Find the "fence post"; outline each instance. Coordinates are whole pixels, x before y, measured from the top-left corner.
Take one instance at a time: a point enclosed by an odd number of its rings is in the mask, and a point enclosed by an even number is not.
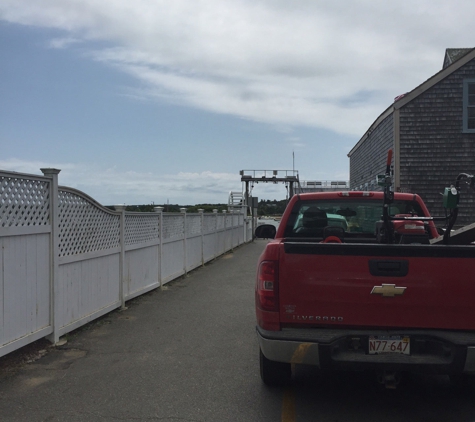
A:
[[[184,224],[183,222],[184,230],[184,275],[187,276],[187,231],[186,212],[186,208],[180,208],[180,212],[181,214],[182,212]]]
[[[198,211],[201,217],[201,256],[202,266],[203,268],[205,263],[204,260],[204,209],[198,209]]]
[[[117,205],[113,207],[115,210],[120,212],[120,258],[120,268],[119,275],[120,279],[119,290],[119,295],[121,303],[121,309],[123,310],[127,309],[125,306],[125,287],[124,289],[125,281],[125,228],[125,215],[126,205]]]
[[[44,175],[51,179],[50,186],[50,218],[51,226],[50,249],[50,319],[53,330],[53,332],[46,338],[55,345],[59,340],[60,318],[59,311],[60,292],[59,279],[59,200],[58,175],[61,170],[52,168],[42,168],[41,170]]]
[[[243,215],[243,243],[247,243],[248,242],[247,223],[247,209],[246,205],[242,205],[241,208],[241,212]]]
[[[227,220],[226,216],[224,216],[224,245],[222,253],[226,253],[227,252],[226,245],[227,235],[228,237],[227,228]],[[226,213],[227,212],[226,210],[222,210],[222,213],[225,215]]]
[[[163,211],[164,207],[163,207],[157,206],[159,207],[154,207],[154,211],[159,214],[159,253],[158,260],[159,258],[158,273],[158,279],[160,286],[161,290],[163,288],[162,277],[162,272],[163,250]]]
[[[231,216],[231,252],[233,253],[234,234],[234,210],[232,207],[229,212],[230,212]]]
[[[213,209],[214,218],[215,222],[215,235],[214,250],[213,259],[215,259],[217,255],[218,241],[218,219],[217,217],[218,209]]]

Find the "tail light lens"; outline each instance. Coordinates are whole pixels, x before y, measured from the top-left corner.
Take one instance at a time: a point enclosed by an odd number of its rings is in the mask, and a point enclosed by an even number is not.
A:
[[[257,285],[256,298],[258,307],[266,311],[278,311],[279,304],[278,301],[278,270],[277,261],[262,261],[259,266],[257,277]]]

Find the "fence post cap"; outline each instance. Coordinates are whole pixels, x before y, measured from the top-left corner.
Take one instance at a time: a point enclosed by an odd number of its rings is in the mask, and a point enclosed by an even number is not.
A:
[[[122,205],[115,205],[113,206],[116,211],[125,211],[126,209],[126,205],[124,204]]]
[[[155,207],[154,208],[154,212],[160,213],[163,212],[164,208],[165,207],[159,206]]]
[[[50,168],[42,168],[40,169],[44,175],[54,175],[59,174],[61,170],[60,169]]]

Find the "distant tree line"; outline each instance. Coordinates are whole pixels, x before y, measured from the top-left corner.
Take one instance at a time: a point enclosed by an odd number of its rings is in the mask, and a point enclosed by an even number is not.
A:
[[[199,209],[203,209],[205,213],[213,212],[213,209],[217,209],[219,213],[223,210],[227,210],[227,204],[203,204],[189,205],[167,204],[149,204],[147,205],[132,205],[126,206],[126,211],[137,212],[154,212],[154,208],[158,206],[163,207],[163,212],[180,212],[180,208],[186,208],[186,213],[197,213]]]
[[[287,200],[259,200],[257,212],[259,216],[282,215],[285,209],[288,202]]]
[[[203,209],[205,213],[211,213],[216,208],[220,214],[224,210],[228,210],[228,204],[203,204],[189,205],[167,204],[144,204],[142,205],[130,205],[126,206],[126,211],[135,212],[154,212],[154,208],[158,206],[163,207],[163,212],[180,212],[180,208],[186,208],[186,213],[197,213],[199,209]],[[282,215],[288,202],[287,200],[260,200],[258,204],[258,208],[257,212],[259,216],[263,216]],[[107,207],[113,210],[113,206]]]

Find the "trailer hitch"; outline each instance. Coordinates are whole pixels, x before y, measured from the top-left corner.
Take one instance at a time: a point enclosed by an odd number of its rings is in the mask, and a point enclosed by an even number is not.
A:
[[[381,372],[377,372],[377,379],[379,383],[384,385],[386,389],[396,389],[396,388],[401,381],[401,373],[396,371],[379,371]]]

